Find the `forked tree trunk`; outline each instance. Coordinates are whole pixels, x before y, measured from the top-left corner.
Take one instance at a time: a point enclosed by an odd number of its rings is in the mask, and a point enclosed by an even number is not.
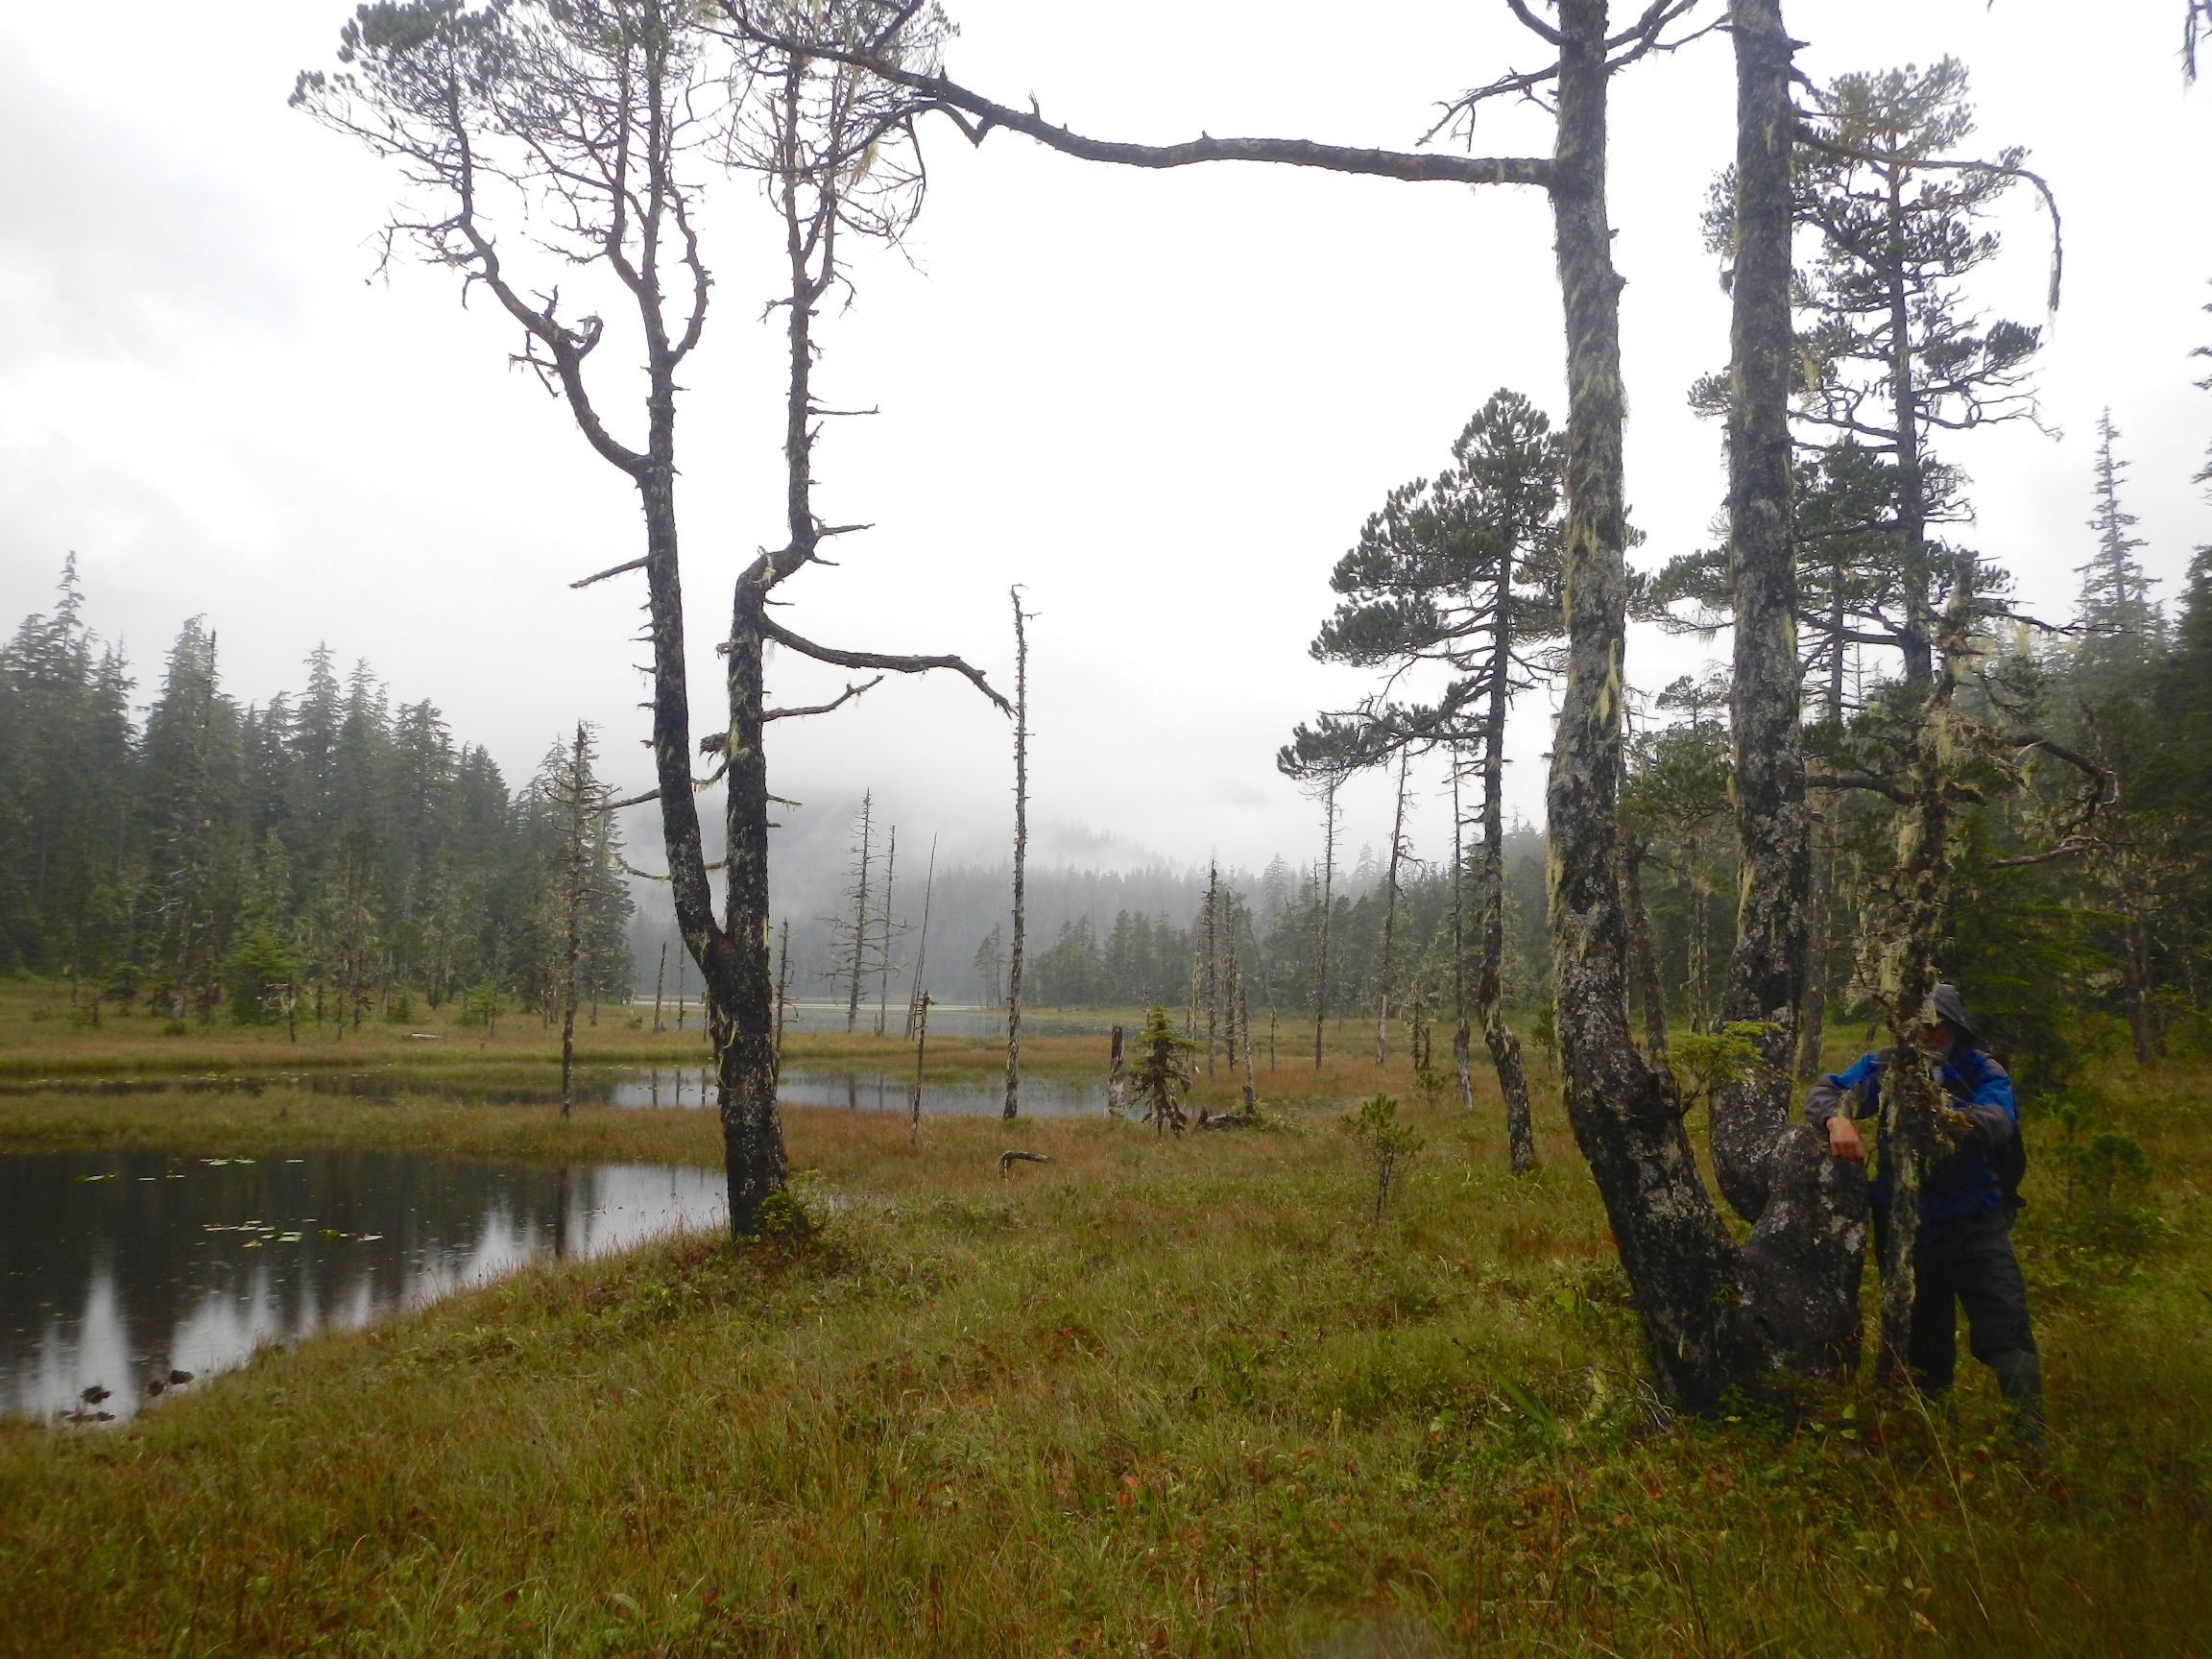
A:
[[[1810,858],[1802,749],[1788,399],[1796,359],[1791,318],[1793,118],[1789,97],[1792,52],[1778,0],[1731,0],[1730,14],[1738,69],[1737,211],[1728,441],[1731,572],[1735,624],[1731,718],[1736,825],[1741,851],[1737,933],[1720,999],[1722,1022],[1759,1022],[1773,1027],[1756,1040],[1762,1067],[1717,1091],[1711,1114],[1711,1148],[1722,1195],[1754,1227],[1742,1257],[1746,1316],[1767,1360],[1803,1374],[1831,1377],[1855,1365],[1867,1197],[1861,1169],[1829,1157],[1819,1133],[1795,1120],[1791,1074],[1806,972]]]
[[[1756,1373],[1758,1360],[1729,1311],[1741,1297],[1735,1251],[1698,1178],[1673,1087],[1640,1057],[1628,1036],[1624,979],[1625,931],[1616,864],[1618,799],[1623,771],[1623,664],[1626,600],[1619,295],[1606,205],[1607,85],[1605,0],[1561,0],[1557,16],[1562,41],[1551,199],[1565,317],[1570,408],[1563,556],[1569,646],[1548,792],[1548,869],[1561,1078],[1570,1122],[1600,1191],[1622,1262],[1647,1326],[1654,1363],[1670,1392],[1695,1409],[1711,1407],[1726,1387]]]

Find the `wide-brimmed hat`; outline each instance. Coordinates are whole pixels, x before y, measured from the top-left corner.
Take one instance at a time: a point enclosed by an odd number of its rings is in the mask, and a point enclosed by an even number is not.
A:
[[[1938,1018],[1957,1028],[1969,1043],[1977,1042],[1977,1035],[1968,1018],[1963,998],[1956,986],[1949,983],[1938,983],[1935,988],[1932,999],[1935,1011]]]

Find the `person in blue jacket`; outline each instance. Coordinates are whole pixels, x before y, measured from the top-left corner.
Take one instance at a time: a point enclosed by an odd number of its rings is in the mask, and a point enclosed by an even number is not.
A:
[[[1957,987],[1939,983],[1933,996],[1934,1015],[1919,1036],[1920,1052],[1950,1098],[1937,1128],[1951,1149],[1923,1171],[1914,1263],[1915,1291],[1906,1360],[1919,1387],[1936,1393],[1952,1385],[1956,1368],[1956,1308],[1964,1308],[1972,1355],[1992,1369],[2003,1394],[2032,1431],[2039,1421],[2040,1374],[2023,1278],[2008,1238],[2015,1200],[2002,1178],[2000,1161],[2019,1133],[2008,1072],[1981,1047]],[[1804,1120],[1824,1132],[1833,1157],[1863,1164],[1866,1152],[1854,1119],[1875,1115],[1886,1051],[1873,1051],[1840,1073],[1822,1075],[1807,1093]],[[1877,1232],[1885,1227],[1894,1183],[1887,1166],[1872,1184]]]

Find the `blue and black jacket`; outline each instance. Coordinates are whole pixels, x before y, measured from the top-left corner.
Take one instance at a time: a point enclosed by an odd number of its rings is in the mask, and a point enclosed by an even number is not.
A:
[[[1957,1221],[2004,1210],[2008,1199],[1991,1154],[2018,1136],[2017,1114],[2009,1075],[1996,1059],[1977,1049],[1959,1047],[1936,1073],[1952,1106],[1973,1121],[1974,1129],[1949,1156],[1938,1159],[1924,1173],[1918,1207],[1923,1223]],[[1871,1051],[1841,1073],[1822,1075],[1807,1093],[1804,1120],[1823,1130],[1829,1118],[1841,1113],[1856,1120],[1877,1114],[1879,1081],[1887,1051]],[[1876,1208],[1887,1209],[1891,1197],[1894,1177],[1883,1165],[1873,1183],[1871,1197]]]

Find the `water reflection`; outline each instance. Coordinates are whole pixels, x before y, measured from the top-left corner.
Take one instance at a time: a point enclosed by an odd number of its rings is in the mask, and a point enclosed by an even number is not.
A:
[[[932,1036],[985,1038],[1003,1036],[1006,1026],[1006,1008],[933,1002],[928,1022]],[[1023,1030],[1032,1035],[1106,1035],[1118,1019],[1126,1022],[1128,1016],[1108,1011],[1058,1010],[1023,1009]],[[794,1000],[784,1004],[785,1030],[805,1033],[843,1033],[847,1030],[848,1005],[844,1000]],[[896,994],[883,1014],[883,1030],[893,1036],[905,1032],[905,998]],[[872,1035],[878,1030],[878,1007],[864,1003],[854,1030]],[[664,1023],[673,1023],[672,1005],[663,1011]],[[644,1007],[651,1008],[651,998],[644,998]]]
[[[884,1070],[821,1070],[785,1066],[779,1082],[778,1098],[782,1105],[905,1114],[911,1110],[912,1075]],[[710,1106],[718,1103],[714,1071],[706,1068],[636,1069],[597,1096],[613,1105],[633,1108]],[[1025,1077],[1022,1087],[1022,1111],[1034,1118],[1102,1114],[1106,1100],[1104,1085],[1091,1081],[1072,1082],[1051,1077]],[[926,1115],[998,1115],[1003,1105],[1003,1078],[990,1077],[927,1080],[922,1085],[922,1109]]]
[[[167,1093],[256,1094],[275,1087],[314,1094],[390,1102],[406,1099],[497,1105],[546,1105],[559,1100],[558,1072],[540,1063],[447,1072],[393,1066],[372,1070],[141,1078],[66,1078],[0,1085],[0,1094],[34,1092],[97,1095]],[[715,1073],[710,1066],[635,1067],[582,1067],[575,1074],[577,1100],[631,1108],[708,1108],[719,1103]],[[783,1104],[906,1113],[912,1074],[897,1070],[785,1067],[778,1094]],[[1022,1084],[1022,1112],[1033,1117],[1059,1117],[1103,1112],[1104,1083],[1031,1074]],[[970,1078],[931,1078],[923,1085],[924,1113],[998,1116],[1003,1104],[1003,1079],[989,1073]]]
[[[723,1179],[712,1170],[636,1165],[569,1167],[491,1165],[399,1154],[326,1152],[262,1161],[135,1153],[0,1155],[0,1412],[46,1416],[77,1407],[86,1388],[109,1389],[99,1408],[125,1417],[146,1401],[149,1382],[184,1370],[202,1377],[244,1363],[258,1344],[290,1341],[325,1328],[349,1329],[503,1274],[536,1259],[596,1256],[677,1228],[718,1225],[726,1214]]]

